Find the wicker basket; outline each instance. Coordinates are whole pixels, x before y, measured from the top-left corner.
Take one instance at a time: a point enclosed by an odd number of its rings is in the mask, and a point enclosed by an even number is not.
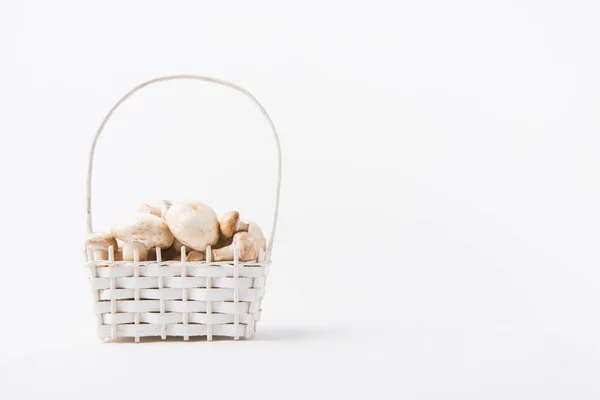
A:
[[[89,157],[87,185],[87,232],[93,232],[91,217],[91,183],[94,152],[97,141],[107,122],[118,107],[131,96],[144,87],[154,83],[180,79],[204,81],[232,88],[250,98],[268,121],[276,143],[278,158],[278,165],[275,210],[271,232],[266,251],[259,256],[259,260],[248,262],[238,262],[238,249],[234,249],[234,262],[210,262],[210,246],[206,251],[207,261],[197,262],[162,261],[160,249],[156,249],[156,261],[138,262],[139,258],[133,261],[114,261],[114,250],[110,248],[108,260],[94,260],[91,248],[87,249],[85,266],[89,269],[94,301],[94,309],[98,322],[98,336],[102,339],[134,338],[137,343],[141,337],[182,337],[187,341],[190,337],[205,336],[209,342],[215,336],[231,337],[235,340],[252,337],[261,314],[261,303],[263,299],[277,221],[281,175],[281,152],[278,136],[273,123],[263,106],[246,90],[234,84],[213,78],[191,75],[178,75],[156,78],[145,82],[132,89],[115,104],[105,117],[97,131],[92,144]]]

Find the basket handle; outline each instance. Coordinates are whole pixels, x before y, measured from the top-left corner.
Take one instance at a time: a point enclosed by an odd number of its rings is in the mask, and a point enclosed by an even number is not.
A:
[[[88,168],[88,172],[86,184],[87,204],[87,229],[88,233],[93,233],[91,211],[91,190],[93,163],[95,148],[99,137],[108,121],[115,111],[129,98],[135,93],[145,87],[155,83],[174,80],[197,80],[212,83],[233,89],[243,94],[253,102],[268,122],[271,129],[276,146],[277,154],[277,175],[275,205],[271,232],[267,248],[266,261],[270,260],[276,228],[278,216],[281,178],[281,149],[278,135],[273,122],[265,109],[259,101],[247,90],[233,83],[215,78],[196,75],[173,75],[154,78],[144,82],[136,86],[119,99],[106,115],[98,128],[92,143],[89,154]]]

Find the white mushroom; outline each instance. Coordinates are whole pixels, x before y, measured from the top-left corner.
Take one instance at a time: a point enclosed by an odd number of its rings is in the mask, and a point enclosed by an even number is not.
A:
[[[205,253],[194,250],[187,255],[185,261],[189,261],[187,262],[194,261],[205,261]]]
[[[152,205],[147,204],[143,204],[138,208],[137,212],[145,213],[149,213],[155,215],[164,219],[166,215],[166,213],[170,207],[172,203],[167,200],[161,200],[161,201]]]
[[[136,212],[128,216],[112,227],[111,232],[119,239],[125,242],[136,241],[142,242],[148,248],[156,247],[167,248],[172,245],[174,238],[165,221],[159,217],[152,214]]]
[[[220,229],[221,235],[225,238],[232,238],[235,233],[241,231],[248,231],[248,224],[242,221],[238,211],[231,211],[222,216],[220,223]]]
[[[159,208],[152,206],[148,204],[142,204],[137,210],[137,212],[144,213],[148,213],[156,216],[161,217],[161,211]]]
[[[182,244],[194,250],[200,251],[204,251],[206,246],[216,244],[219,238],[219,221],[214,211],[208,206],[200,202],[194,201],[182,201],[172,205],[167,212],[166,217],[166,221],[171,232]]]
[[[263,232],[261,228],[253,221],[248,221],[248,228],[247,232],[254,238],[257,249],[260,250],[266,251],[267,243]]]
[[[106,233],[98,232],[89,234],[86,239],[85,244],[86,249],[91,246],[94,260],[108,260],[108,249],[111,245],[114,251],[116,251],[118,247],[115,237],[112,233]]]
[[[257,224],[249,220],[248,225],[248,232],[239,232],[234,235],[232,244],[219,249],[212,250],[212,257],[214,261],[233,261],[234,249],[236,245],[239,247],[239,260],[244,261],[257,260],[261,251],[266,251],[266,241],[263,232]]]
[[[154,207],[159,209],[160,211],[160,217],[164,219],[168,210],[171,206],[172,204],[170,201],[166,200],[161,200],[161,201],[155,204]]]
[[[139,261],[146,261],[148,258],[148,254],[149,250],[147,246],[143,243],[139,241],[128,241],[124,243],[122,250],[122,257],[124,261],[134,261],[134,254],[136,249],[139,255]]]
[[[255,247],[254,241],[251,235],[246,232],[239,232],[234,235],[232,244],[223,248],[212,250],[212,259],[215,261],[232,261],[234,258],[234,249],[236,245],[239,247],[239,261],[247,261],[258,258],[258,251]]]

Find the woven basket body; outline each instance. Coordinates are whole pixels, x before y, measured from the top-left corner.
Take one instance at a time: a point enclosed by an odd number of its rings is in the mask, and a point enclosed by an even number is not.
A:
[[[237,338],[250,338],[254,332],[261,313],[261,303],[263,299],[277,221],[281,175],[281,153],[277,133],[270,118],[260,103],[246,90],[232,83],[212,78],[189,75],[179,75],[153,79],[137,86],[120,99],[104,118],[95,136],[90,153],[87,186],[87,221],[88,233],[93,232],[91,214],[91,183],[94,152],[97,141],[106,123],[116,109],[133,94],[144,87],[154,83],[179,79],[198,80],[213,83],[234,89],[250,98],[258,107],[269,123],[277,146],[278,164],[275,209],[272,228],[266,251],[261,253],[259,260],[240,262],[238,248],[234,252],[234,260],[230,262],[210,262],[210,246],[206,249],[207,261],[197,262],[161,261],[161,249],[156,249],[156,261],[138,262],[137,252],[134,261],[114,261],[114,249],[110,248],[108,260],[94,260],[92,250],[87,248],[85,265],[89,270],[98,325],[98,336],[102,339],[134,338],[137,342],[142,337],[181,337],[185,340],[198,336],[206,336],[209,341],[215,336]]]
[[[195,336],[206,336],[211,341],[213,336],[226,336],[234,338],[250,338],[255,330],[256,322],[260,319],[261,303],[264,294],[266,277],[269,267],[268,263],[178,262],[174,261],[160,262],[119,262],[95,261],[89,263],[91,284],[95,298],[94,310],[98,318],[98,334],[101,339],[115,339],[119,337],[137,338],[151,336],[159,337],[178,336],[185,339]]]

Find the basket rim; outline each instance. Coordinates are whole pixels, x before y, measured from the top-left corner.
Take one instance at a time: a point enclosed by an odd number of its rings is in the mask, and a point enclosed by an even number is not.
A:
[[[133,261],[120,261],[98,260],[93,261],[88,261],[84,263],[84,268],[97,267],[125,267],[148,266],[170,266],[177,265],[215,267],[229,267],[233,268],[240,267],[267,267],[271,265],[271,260],[264,262],[258,262],[257,260],[245,261],[238,261],[235,265],[233,261],[218,261],[220,262],[212,261],[209,262],[205,261],[178,261],[174,260],[162,261],[141,261],[137,262]]]

